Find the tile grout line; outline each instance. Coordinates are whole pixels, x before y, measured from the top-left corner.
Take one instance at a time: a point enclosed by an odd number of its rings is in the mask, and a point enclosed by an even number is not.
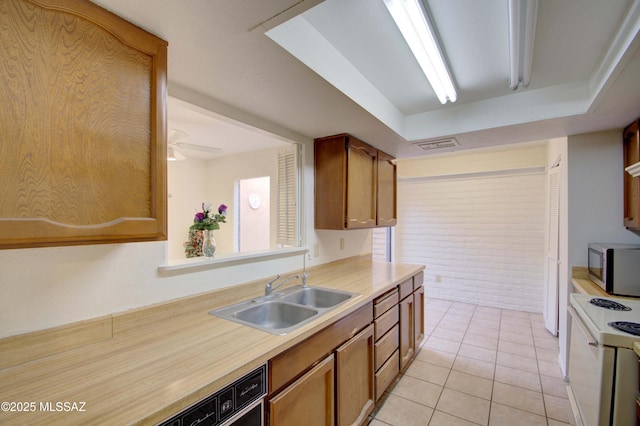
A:
[[[549,421],[547,403],[544,397],[545,393],[542,384],[542,377],[538,349],[546,347],[536,345],[536,335],[534,332],[534,322],[538,320],[530,312],[526,317],[525,327],[528,329],[533,344],[534,358],[536,362],[536,368],[538,385],[540,389],[539,393],[542,399],[542,406],[544,415],[508,405],[498,403],[494,401],[498,362],[500,342],[508,342],[518,344],[525,344],[522,342],[512,342],[501,337],[501,332],[514,332],[504,327],[503,321],[508,321],[508,315],[505,315],[504,309],[498,308],[492,308],[498,310],[500,318],[498,322],[496,346],[493,362],[493,372],[491,380],[491,390],[489,402],[489,410],[486,425],[490,424],[492,419],[493,409],[496,404],[501,405],[514,410],[542,417],[547,422]],[[462,306],[459,307],[460,311],[458,316],[464,317],[466,323],[459,342],[452,340],[450,341],[457,343],[455,353],[435,348],[431,348],[436,352],[442,352],[454,356],[449,367],[440,392],[434,404],[429,422],[433,421],[436,412],[440,411],[436,409],[446,389],[456,390],[453,388],[448,388],[447,384],[451,376],[456,361],[462,356],[460,353],[463,344],[474,347],[489,349],[483,346],[477,346],[472,343],[464,343],[465,339],[469,336],[469,332],[475,316],[478,312],[478,305],[464,303],[473,309],[463,311]],[[416,358],[422,350],[428,351],[431,349],[426,346],[431,337],[437,338],[443,340],[450,340],[442,337],[432,335],[437,331],[439,326],[444,326],[443,320],[449,315],[456,315],[455,310],[456,301],[446,301],[449,302],[445,310],[435,310],[438,314],[430,318],[429,327],[425,326],[425,338],[422,343],[416,350]],[[399,395],[394,396],[410,402],[419,404],[429,408],[429,406],[406,398]],[[457,391],[464,394],[488,401],[484,398],[467,392]],[[470,421],[447,412],[441,412],[449,416],[455,417],[466,421]],[[429,381],[419,377],[413,377],[416,379],[439,386],[435,383]],[[406,375],[406,370],[399,378],[394,386]],[[449,329],[445,325],[444,330],[460,331],[452,327]],[[516,370],[520,370],[517,366],[513,367],[504,366]],[[520,388],[520,386],[506,383],[507,385]],[[425,305],[425,310],[428,311],[428,305],[431,301]],[[440,365],[427,361],[423,361],[433,365]],[[511,355],[523,357],[524,356],[514,353]],[[521,388],[535,392],[528,388]],[[471,358],[480,362],[480,359]],[[481,335],[479,336],[488,338],[490,337]],[[467,313],[471,314],[467,319]],[[554,418],[554,421],[562,422]],[[388,423],[377,420],[385,424],[389,424]],[[389,395],[393,392],[390,389]],[[425,316],[425,323],[427,319]]]

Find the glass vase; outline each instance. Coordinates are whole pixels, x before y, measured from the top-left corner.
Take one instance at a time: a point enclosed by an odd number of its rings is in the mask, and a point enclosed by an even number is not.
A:
[[[216,242],[214,236],[213,230],[203,230],[203,234],[202,253],[206,259],[211,259],[214,257],[216,249]]]

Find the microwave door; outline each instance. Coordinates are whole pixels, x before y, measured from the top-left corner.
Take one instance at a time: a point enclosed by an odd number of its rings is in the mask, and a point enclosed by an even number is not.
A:
[[[589,258],[588,261],[588,267],[589,273],[593,276],[604,286],[603,276],[604,264],[605,259],[604,258],[605,252],[596,250],[589,248],[588,253]]]

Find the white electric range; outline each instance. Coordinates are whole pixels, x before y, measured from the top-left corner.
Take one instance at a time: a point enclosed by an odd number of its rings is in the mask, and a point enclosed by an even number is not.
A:
[[[570,297],[570,305],[571,331],[569,353],[569,394],[577,425],[595,426],[635,424],[635,407],[638,394],[638,358],[633,349],[633,343],[640,340],[640,300],[605,297],[597,297],[573,293]]]

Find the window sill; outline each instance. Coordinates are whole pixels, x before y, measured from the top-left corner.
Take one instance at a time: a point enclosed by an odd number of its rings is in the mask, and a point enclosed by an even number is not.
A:
[[[296,247],[292,248],[286,248],[253,252],[249,253],[231,254],[227,254],[221,255],[212,259],[205,259],[202,257],[174,261],[158,267],[158,273],[163,276],[190,273],[238,265],[288,257],[304,254],[308,251],[306,248]]]

